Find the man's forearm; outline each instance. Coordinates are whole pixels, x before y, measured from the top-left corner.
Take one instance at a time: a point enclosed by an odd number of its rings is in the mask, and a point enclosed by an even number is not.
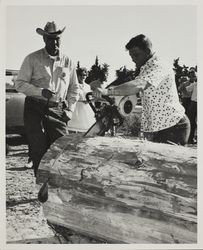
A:
[[[128,82],[127,82],[123,84],[113,88],[109,88],[107,94],[108,95],[115,95],[119,96],[128,95],[134,95],[138,93],[141,89],[144,89],[147,83],[146,81],[139,81],[133,80]]]

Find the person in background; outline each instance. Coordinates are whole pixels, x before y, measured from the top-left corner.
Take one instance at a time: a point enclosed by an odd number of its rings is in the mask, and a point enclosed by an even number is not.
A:
[[[178,89],[181,95],[181,100],[182,104],[185,109],[185,112],[188,117],[188,111],[191,99],[191,93],[186,90],[186,86],[189,86],[190,84],[190,80],[188,76],[181,76],[179,82],[180,80],[180,83],[178,87]]]
[[[78,70],[77,68],[77,73],[79,84],[79,99],[76,105],[76,107],[73,113],[72,120],[69,122],[68,127],[69,131],[81,132],[85,132],[96,122],[95,117],[95,115],[93,111],[87,102],[86,98],[86,94],[91,91],[90,87],[86,82],[85,84],[85,79],[87,76],[87,72],[86,68],[79,68]]]
[[[25,129],[29,147],[29,156],[33,163],[34,173],[36,177],[39,164],[43,155],[55,140],[60,137],[67,134],[67,124],[69,120],[71,120],[74,109],[79,96],[79,86],[75,67],[71,59],[62,53],[60,49],[61,37],[65,29],[58,29],[55,22],[48,22],[43,29],[37,27],[36,32],[43,37],[45,47],[30,54],[25,58],[20,69],[15,85],[17,91],[25,94],[24,119]]]
[[[191,144],[197,143],[196,142],[195,138],[195,134],[197,127],[197,79],[196,81],[194,80],[198,78],[196,78],[194,77],[192,82],[191,82],[189,86],[186,87],[186,90],[190,93],[192,93],[191,98],[191,100],[188,111],[188,116],[190,120],[191,127],[191,131],[189,137],[188,143]]]
[[[190,79],[191,82],[197,81],[197,69],[194,67],[190,67],[189,70],[188,75]]]
[[[105,88],[106,86],[105,82],[107,78],[106,73],[102,71],[99,71],[98,74],[98,79],[94,80],[95,81],[90,82],[90,87],[92,91],[93,91],[98,88]]]
[[[142,34],[133,37],[125,46],[128,51],[131,58],[136,65],[136,69],[138,73],[134,80],[130,81],[119,86],[107,89],[97,88],[92,94],[97,98],[101,98],[102,95],[122,95],[122,96],[135,94],[141,91],[143,92],[142,102],[143,110],[142,114],[141,131],[144,132],[144,136],[147,137],[150,133],[150,140],[162,143],[172,143],[184,145],[187,143],[190,131],[190,123],[188,118],[182,105],[180,104],[174,76],[172,69],[166,68],[163,63],[152,49],[152,43],[149,38]]]

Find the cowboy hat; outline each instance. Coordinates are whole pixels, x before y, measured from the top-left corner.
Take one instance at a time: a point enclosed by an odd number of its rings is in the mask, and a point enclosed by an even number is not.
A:
[[[43,36],[45,35],[48,36],[56,36],[62,34],[66,27],[65,27],[61,30],[57,30],[57,26],[56,26],[55,22],[47,22],[47,23],[44,28],[44,30],[40,28],[38,28],[37,27],[36,32],[39,34]]]

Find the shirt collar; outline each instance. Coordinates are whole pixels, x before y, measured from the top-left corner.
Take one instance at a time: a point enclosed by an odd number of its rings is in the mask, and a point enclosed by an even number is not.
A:
[[[150,58],[144,65],[140,67],[140,70],[142,70],[146,67],[150,67],[153,61],[156,60],[157,60],[157,56],[155,52],[154,52],[152,56],[151,58],[150,56]]]

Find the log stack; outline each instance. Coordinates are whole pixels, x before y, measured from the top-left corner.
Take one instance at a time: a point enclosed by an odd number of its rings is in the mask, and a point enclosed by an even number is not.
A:
[[[43,157],[38,171],[37,184],[42,185],[49,177],[49,198],[43,205],[44,214],[49,222],[72,230],[84,235],[112,243],[140,243],[145,244],[162,243],[197,243],[197,157],[195,149],[174,145],[161,144],[138,140],[127,139],[116,137],[82,137],[78,134],[65,136],[57,140]]]

